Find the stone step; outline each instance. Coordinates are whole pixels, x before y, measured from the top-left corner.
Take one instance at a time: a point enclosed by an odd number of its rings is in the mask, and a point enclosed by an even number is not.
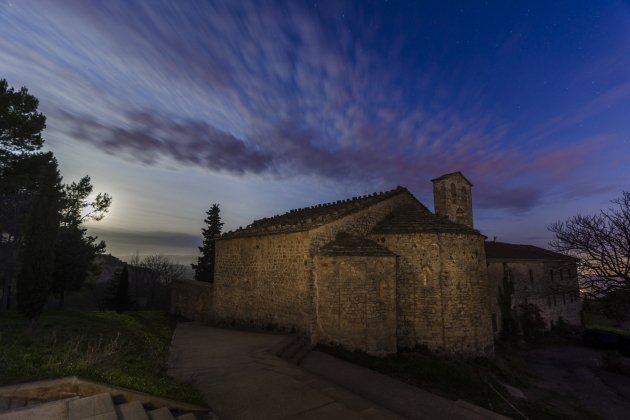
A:
[[[312,348],[311,344],[303,343],[302,347],[290,358],[287,360],[291,363],[298,365],[302,362],[307,355],[311,352]]]
[[[176,420],[197,420],[196,416],[194,414],[190,413],[186,413],[176,417]]]
[[[0,412],[0,419],[5,420],[31,420],[35,419],[40,420],[51,420],[68,419],[68,403],[71,401],[80,399],[76,396],[74,397],[32,405],[26,405],[20,408],[13,409],[9,411]]]
[[[109,393],[101,393],[95,395],[70,401],[68,404],[68,420],[83,420],[93,418],[97,418],[100,420],[118,420],[118,418],[111,397]]]
[[[142,405],[139,401],[135,400],[130,402],[125,403],[115,406],[115,409],[118,416],[118,420],[150,420]]]
[[[161,407],[161,408],[149,411],[147,413],[150,420],[175,420],[175,418],[167,407]]]
[[[297,353],[298,353],[305,343],[305,338],[298,336],[296,336],[289,345],[284,348],[285,349],[276,355],[285,360],[289,360],[292,357]]]
[[[269,349],[269,352],[277,356],[281,353],[289,346],[292,344],[295,338],[295,335],[289,335],[280,340]]]

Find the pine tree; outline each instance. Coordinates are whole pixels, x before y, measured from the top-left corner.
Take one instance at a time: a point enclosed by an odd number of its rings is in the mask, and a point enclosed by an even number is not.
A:
[[[41,314],[46,304],[52,281],[54,262],[54,247],[60,219],[61,180],[57,168],[57,163],[50,153],[39,155],[43,160],[38,179],[38,191],[34,198],[32,209],[25,227],[19,255],[20,261],[20,267],[17,277],[17,300],[19,312],[31,320]]]
[[[207,216],[203,222],[208,226],[202,229],[203,239],[203,243],[199,250],[202,254],[198,259],[197,264],[190,264],[195,271],[194,279],[199,281],[214,282],[215,252],[215,240],[220,236],[223,223],[220,218],[220,209],[218,204],[213,204],[210,209],[206,212]]]

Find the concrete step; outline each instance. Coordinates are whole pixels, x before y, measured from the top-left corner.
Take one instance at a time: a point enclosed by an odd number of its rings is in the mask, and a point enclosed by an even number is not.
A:
[[[54,401],[32,405],[26,405],[20,408],[13,409],[9,411],[0,412],[0,419],[5,420],[31,420],[35,419],[40,420],[51,420],[68,419],[68,402],[79,399],[76,395],[75,397]]]
[[[312,346],[309,344],[305,343],[304,342],[302,346],[288,361],[296,365],[300,365],[300,364],[308,354],[312,351]]]
[[[176,420],[197,420],[196,416],[194,414],[190,413],[186,413],[176,417]]]
[[[127,403],[125,403],[115,406],[115,409],[118,416],[118,420],[150,420],[146,412],[140,401],[135,400]]]
[[[68,403],[68,420],[83,420],[93,418],[97,418],[100,420],[118,420],[118,418],[111,397],[109,393],[101,393],[92,396],[73,400]]]
[[[161,407],[161,408],[149,411],[147,413],[150,420],[175,420],[175,418],[167,407]]]
[[[295,338],[295,335],[289,335],[280,340],[269,349],[270,354],[278,355],[283,352],[286,348],[292,344]]]

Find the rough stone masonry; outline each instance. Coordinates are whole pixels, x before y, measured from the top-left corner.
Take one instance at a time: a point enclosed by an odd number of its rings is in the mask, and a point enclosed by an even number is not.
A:
[[[493,338],[484,242],[485,237],[473,228],[471,184],[459,171],[434,179],[435,215],[402,186],[389,191],[291,211],[282,215],[257,220],[245,228],[224,234],[216,243],[215,283],[199,287],[192,282],[180,283],[174,288],[173,309],[191,318],[209,321],[279,328],[299,332],[309,337],[312,343],[333,343],[379,355],[395,352],[399,349],[426,346],[433,350],[464,356],[493,355]]]

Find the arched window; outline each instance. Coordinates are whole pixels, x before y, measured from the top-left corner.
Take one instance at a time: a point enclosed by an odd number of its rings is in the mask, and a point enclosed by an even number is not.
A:
[[[452,203],[455,204],[457,199],[457,194],[456,187],[454,183],[451,183],[450,187],[451,193]]]
[[[431,281],[431,272],[429,268],[428,267],[424,267],[421,274],[421,282],[422,286],[428,286],[430,281]]]
[[[463,206],[467,206],[468,202],[468,197],[467,190],[465,186],[462,186],[460,190],[460,196],[461,194],[460,200],[461,198],[461,203]]]

